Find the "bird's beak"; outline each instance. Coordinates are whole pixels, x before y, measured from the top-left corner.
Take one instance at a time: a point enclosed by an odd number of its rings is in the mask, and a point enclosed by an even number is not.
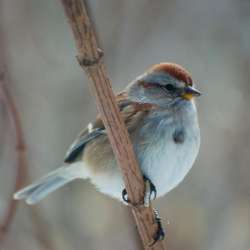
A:
[[[201,92],[196,89],[192,86],[186,86],[184,89],[184,91],[182,95],[183,98],[187,100],[191,100],[193,97],[197,97],[201,95]]]

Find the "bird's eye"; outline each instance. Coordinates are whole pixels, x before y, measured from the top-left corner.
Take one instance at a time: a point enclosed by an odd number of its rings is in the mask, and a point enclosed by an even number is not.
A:
[[[175,86],[171,84],[167,84],[166,86],[165,84],[165,88],[169,91],[170,91],[170,92],[175,90]]]

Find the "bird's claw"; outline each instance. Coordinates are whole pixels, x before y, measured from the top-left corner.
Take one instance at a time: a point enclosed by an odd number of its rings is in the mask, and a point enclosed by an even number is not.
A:
[[[126,189],[123,189],[122,194],[122,198],[124,202],[131,206],[136,207],[144,206],[145,207],[149,207],[151,200],[155,199],[157,195],[157,191],[155,186],[148,178],[144,176],[145,186],[145,193],[144,197],[143,204],[135,204],[137,205],[131,204],[131,203],[128,197]],[[164,230],[162,226],[161,219],[156,209],[153,209],[155,218],[155,223],[157,223],[157,231],[152,241],[152,242],[149,243],[149,247],[153,246],[156,242],[163,240],[165,236],[165,234]]]
[[[129,204],[130,202],[128,198],[128,195],[126,189],[123,189],[122,194],[122,198],[125,203]]]
[[[161,221],[161,219],[156,209],[154,209],[155,218],[155,222],[157,223],[158,228],[155,236],[154,237],[152,242],[148,244],[151,248],[156,242],[161,241],[165,238],[165,234]]]
[[[156,187],[155,186],[151,181],[150,179],[144,176],[145,186],[145,193],[143,203],[138,206],[144,205],[142,206],[149,207],[151,201],[155,199],[156,199],[157,193]],[[123,189],[122,194],[122,198],[124,202],[130,205],[132,205],[128,197],[126,189]],[[134,205],[137,206],[139,205]]]
[[[155,199],[156,199],[157,193],[156,187],[155,186],[151,181],[150,179],[144,176],[145,186],[146,187],[145,190],[144,201],[144,205],[145,207],[149,207],[151,201]]]

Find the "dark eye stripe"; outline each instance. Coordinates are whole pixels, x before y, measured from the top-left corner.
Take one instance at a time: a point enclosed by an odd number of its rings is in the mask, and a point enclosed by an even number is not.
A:
[[[158,83],[154,82],[140,82],[140,83],[143,87],[148,89],[149,88],[156,88],[157,87],[162,88],[163,86]]]
[[[149,88],[153,88],[157,85],[155,83],[143,82],[143,81],[139,83],[143,86],[143,87],[148,89]]]
[[[143,87],[148,89],[151,88],[158,88],[156,87],[169,91],[167,92],[172,92],[176,90],[176,87],[172,84],[170,84],[162,85],[156,82],[143,82],[139,83],[144,86]]]

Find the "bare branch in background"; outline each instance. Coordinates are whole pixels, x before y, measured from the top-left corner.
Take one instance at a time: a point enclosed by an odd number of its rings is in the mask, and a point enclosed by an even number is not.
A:
[[[92,25],[88,15],[84,1],[80,0],[61,0],[64,10],[72,29],[78,53],[77,58],[81,66],[87,74],[92,83],[90,86],[93,93],[96,99],[96,103],[108,134],[109,139],[117,161],[122,171],[125,184],[129,199],[134,204],[141,204],[144,197],[144,181],[133,150],[133,147],[130,141],[129,136],[121,116],[113,94],[110,82],[107,76],[106,70],[102,59],[103,55],[102,51],[99,49]],[[162,241],[157,243],[153,246],[149,246],[149,243],[152,242],[157,230],[157,225],[154,219],[154,215],[151,205],[149,208],[143,207],[137,208],[133,207],[132,210],[137,226],[140,235],[145,249],[164,250],[164,245]]]
[[[0,88],[1,98],[7,111],[9,116],[12,123],[12,126],[15,130],[16,141],[17,163],[18,163],[16,173],[16,177],[15,181],[14,190],[17,190],[22,187],[26,179],[27,175],[27,160],[25,155],[26,153],[26,147],[24,141],[20,120],[17,110],[12,97],[10,94],[8,89],[6,85],[6,79],[5,74],[2,69],[0,80]],[[8,231],[9,227],[11,223],[17,207],[17,201],[12,199],[12,195],[11,195],[9,204],[3,221],[0,228],[0,242],[3,240]]]
[[[13,130],[13,134],[15,138],[16,159],[17,163],[15,174],[16,174],[15,179],[13,190],[11,193],[9,202],[3,218],[3,220],[0,224],[0,244],[4,244],[3,243],[7,235],[17,209],[18,201],[13,199],[12,196],[13,192],[19,190],[27,182],[29,178],[28,169],[28,163],[26,153],[27,152],[24,135],[20,118],[20,115],[17,109],[17,107],[9,89],[9,84],[7,74],[7,70],[5,53],[6,48],[4,42],[4,33],[1,26],[0,28],[0,99],[3,105],[7,112],[11,126],[8,126]],[[44,249],[51,250],[53,249],[52,243],[47,234],[45,227],[44,222],[39,213],[36,207],[32,207],[30,212],[32,221],[34,223],[36,232],[36,237],[38,241]]]
[[[0,75],[0,96],[5,108],[6,108],[9,118],[12,124],[11,128],[15,130],[14,134],[15,134],[16,141],[17,165],[15,182],[14,187],[14,192],[18,190],[27,182],[28,178],[28,167],[26,153],[26,147],[19,114],[16,107],[15,103],[8,89],[7,84],[7,80],[3,71],[2,71]],[[45,228],[38,212],[36,208],[31,207],[31,217],[36,229],[36,235],[37,239],[42,246],[46,249],[53,250],[52,244],[47,235]],[[0,226],[0,243],[2,244],[7,234],[8,234],[9,228],[12,222],[17,209],[18,201],[13,199],[11,193],[9,204],[7,208],[5,213],[4,218]]]

